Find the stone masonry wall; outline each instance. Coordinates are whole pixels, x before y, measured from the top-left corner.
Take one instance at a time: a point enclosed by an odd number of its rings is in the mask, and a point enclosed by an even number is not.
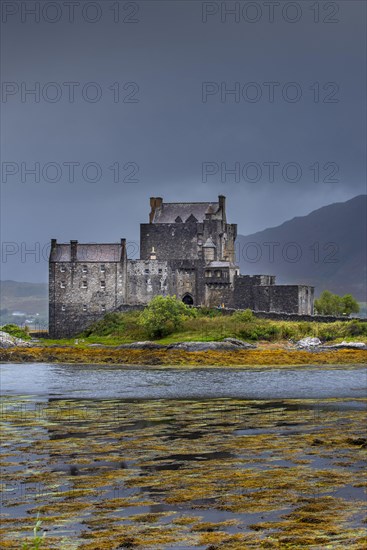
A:
[[[197,259],[200,249],[197,243],[197,223],[183,223],[181,224],[141,224],[140,241],[140,253],[141,259],[148,260],[150,256],[153,246],[158,260],[167,260],[184,258],[191,259]]]
[[[79,332],[96,320],[104,316],[106,312],[114,310],[120,304],[126,302],[126,266],[124,262],[107,262],[103,264],[90,262],[50,262],[49,271],[49,333],[56,337],[71,336]]]

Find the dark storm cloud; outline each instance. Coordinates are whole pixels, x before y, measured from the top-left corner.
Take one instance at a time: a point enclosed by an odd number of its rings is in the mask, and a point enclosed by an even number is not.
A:
[[[227,195],[230,220],[238,223],[240,234],[252,233],[327,204],[348,199],[365,191],[365,31],[366,3],[347,1],[320,4],[320,14],[315,14],[312,1],[293,2],[302,9],[298,22],[286,21],[300,15],[285,1],[274,7],[274,22],[270,22],[266,2],[252,2],[254,12],[241,12],[238,24],[230,14],[221,21],[222,2],[120,2],[120,22],[114,23],[113,2],[101,2],[101,20],[90,24],[76,8],[74,22],[68,22],[65,11],[59,22],[51,24],[40,14],[39,24],[21,12],[21,2],[10,2],[2,35],[2,80],[6,87],[2,97],[2,180],[3,216],[2,241],[15,244],[3,262],[2,277],[23,280],[47,280],[47,262],[21,252],[23,242],[29,248],[46,245],[50,239],[109,242],[124,236],[130,241],[138,238],[139,223],[147,221],[150,195],[161,195],[168,201],[214,200],[219,193]],[[39,103],[25,91],[39,83]],[[25,170],[33,167],[39,162],[39,183]],[[226,2],[243,10],[246,2]],[[253,18],[262,12],[258,22],[250,23],[243,17]],[[12,4],[19,7],[18,13],[11,15]],[[124,23],[123,17],[138,21]]]

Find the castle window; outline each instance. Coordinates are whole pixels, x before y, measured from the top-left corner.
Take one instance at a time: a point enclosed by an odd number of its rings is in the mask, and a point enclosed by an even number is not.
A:
[[[85,303],[83,306],[83,311],[87,311],[87,306]]]
[[[65,266],[61,266],[60,268],[60,272],[64,273],[66,271]]]
[[[145,271],[145,274],[149,274],[149,269],[145,269],[144,273]]]
[[[61,281],[60,283],[60,287],[62,288],[66,288],[66,284],[65,281]]]
[[[87,282],[88,281],[84,280],[82,282],[82,288],[87,288],[88,286]]]
[[[206,271],[205,274],[206,277],[212,277],[212,272],[210,271]]]
[[[82,270],[83,273],[87,273],[88,271],[88,269],[86,265],[83,265]]]
[[[215,274],[217,278],[221,278],[221,274],[222,275],[220,270],[216,270],[218,271],[215,271]]]
[[[104,264],[101,264],[100,269],[101,272],[104,273],[106,271],[105,266]]]
[[[61,306],[61,311],[65,312],[64,311],[66,310],[66,306],[64,305]]]
[[[100,284],[101,289],[104,290],[105,290],[106,286],[106,282],[105,281],[101,281]]]
[[[106,311],[106,307],[103,303],[103,305],[101,305],[101,311],[104,312]]]
[[[158,270],[159,275],[160,274],[162,274],[162,270],[160,267]]]

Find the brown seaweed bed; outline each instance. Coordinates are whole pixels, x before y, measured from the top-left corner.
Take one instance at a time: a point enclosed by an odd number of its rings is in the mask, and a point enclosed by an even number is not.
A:
[[[344,349],[316,352],[281,348],[277,349],[262,349],[230,351],[202,351],[190,352],[182,350],[160,350],[105,348],[69,346],[52,347],[44,346],[38,347],[22,347],[6,349],[0,349],[0,362],[23,363],[45,362],[52,363],[75,363],[142,365],[182,366],[186,368],[190,366],[250,366],[257,367],[261,365],[267,366],[306,365],[312,364],[316,365],[367,364],[367,350]]]
[[[366,451],[366,401],[362,399],[289,400],[279,401],[248,401],[229,399],[199,400],[130,400],[57,399],[27,396],[11,396],[3,398],[2,419],[3,448],[2,467],[2,487],[3,507],[1,525],[2,548],[20,549],[22,541],[31,539],[32,531],[38,513],[47,536],[42,548],[97,550],[110,549],[205,550],[261,548],[362,549],[366,548],[366,481],[363,461]]]

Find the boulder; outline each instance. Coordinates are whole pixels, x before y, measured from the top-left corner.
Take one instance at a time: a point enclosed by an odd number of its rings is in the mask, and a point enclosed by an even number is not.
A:
[[[323,349],[327,350],[330,349],[330,350],[335,349],[335,350],[340,349],[354,349],[367,350],[367,346],[365,343],[361,342],[347,342],[343,341],[342,343],[327,346],[323,346]]]
[[[300,349],[311,349],[316,348],[322,344],[321,340],[319,338],[311,337],[306,337],[296,342],[296,346]]]
[[[18,338],[15,337],[3,331],[0,331],[0,348],[5,349],[13,348],[14,347],[28,347],[32,345],[31,343],[22,339]]]
[[[255,346],[239,340],[229,338],[221,342],[212,341],[204,342],[184,342],[172,344],[167,347],[167,349],[177,349],[191,352],[192,351],[210,351],[208,350],[217,351],[238,351],[244,349],[254,349]]]
[[[148,350],[163,349],[167,347],[167,346],[153,342],[149,341],[144,341],[142,342],[135,342],[128,344],[123,344],[117,347],[116,349],[139,349]]]

